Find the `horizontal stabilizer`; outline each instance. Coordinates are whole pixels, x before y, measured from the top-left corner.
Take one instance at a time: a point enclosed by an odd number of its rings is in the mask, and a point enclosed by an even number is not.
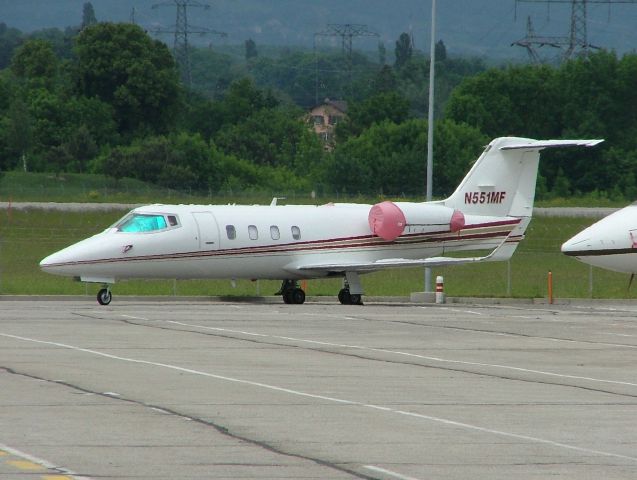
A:
[[[581,140],[536,140],[526,139],[518,143],[511,143],[500,147],[500,150],[531,149],[539,149],[563,147],[576,146],[591,147],[595,146],[604,141],[603,139]]]

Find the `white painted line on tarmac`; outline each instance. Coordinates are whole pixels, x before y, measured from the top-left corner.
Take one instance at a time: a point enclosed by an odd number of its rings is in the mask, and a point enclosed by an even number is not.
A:
[[[130,315],[123,314],[120,316],[127,318],[135,320],[139,320],[150,321],[149,319],[143,317],[139,317]]]
[[[16,457],[19,457],[41,466],[49,470],[53,470],[67,476],[69,476],[76,480],[92,480],[90,477],[80,476],[72,471],[54,464],[46,460],[0,443],[0,450],[4,451]]]
[[[134,364],[152,366],[238,384],[261,388],[291,395],[345,405],[354,406],[428,421],[444,425],[513,439],[565,449],[583,454],[615,458],[637,462],[637,456],[630,456],[582,447],[531,436],[492,429],[439,417],[427,415],[345,399],[310,393],[258,382],[201,371],[164,363],[119,356],[99,351],[61,343],[19,336],[0,332],[0,336],[17,340],[44,345],[48,345],[102,357]]]
[[[466,313],[481,316],[485,315],[483,313],[470,310],[457,309],[457,308],[442,307],[442,309],[460,313]],[[420,308],[426,309],[429,307],[421,307]]]
[[[342,344],[283,336],[260,334],[236,330],[217,327],[211,327],[175,321],[167,321],[167,323],[215,331],[255,336],[325,346],[340,348],[348,348],[390,354],[405,356],[442,363],[446,363],[511,370],[519,372],[550,376],[561,378],[630,386],[637,386],[637,383],[622,381],[601,379],[590,377],[562,374],[553,372],[530,369],[506,365],[483,363],[449,359],[393,350],[354,345]],[[546,339],[553,341],[559,341],[559,339]],[[499,333],[496,335],[509,335]],[[577,342],[570,340],[564,340],[570,342]],[[627,346],[630,347],[637,348],[637,346]]]
[[[367,465],[363,468],[373,471],[377,473],[381,473],[401,480],[419,480],[417,478],[400,474],[389,470],[374,466],[370,465]]]

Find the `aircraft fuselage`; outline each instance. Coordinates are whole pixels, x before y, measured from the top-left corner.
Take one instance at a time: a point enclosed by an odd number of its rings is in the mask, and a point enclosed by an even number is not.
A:
[[[42,270],[55,274],[78,277],[83,281],[108,283],[127,278],[166,278],[187,279],[202,278],[297,279],[327,276],[333,273],[327,270],[301,272],[297,267],[315,264],[372,262],[389,257],[411,259],[425,258],[453,251],[491,249],[497,247],[520,221],[516,218],[468,216],[461,231],[451,232],[448,224],[427,223],[407,224],[402,235],[390,242],[371,233],[368,218],[371,204],[329,204],[321,206],[250,206],[154,205],[137,208],[121,221],[102,232],[45,258],[41,263]],[[133,215],[150,222],[159,220],[159,225],[122,226]],[[421,202],[423,211],[445,208]]]

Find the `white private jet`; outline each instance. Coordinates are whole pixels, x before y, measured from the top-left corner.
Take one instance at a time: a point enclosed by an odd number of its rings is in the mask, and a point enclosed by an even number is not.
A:
[[[39,265],[46,272],[104,284],[97,297],[99,304],[108,305],[112,298],[110,285],[121,279],[142,278],[189,279],[200,278],[219,278],[274,279],[283,280],[280,292],[285,303],[300,304],[305,301],[305,293],[298,285],[298,280],[334,276],[344,277],[344,287],[337,296],[342,304],[361,304],[362,287],[359,280],[359,274],[391,267],[418,266],[435,266],[510,259],[531,220],[540,150],[547,148],[596,145],[603,140],[538,140],[510,137],[496,138],[488,145],[454,193],[445,200],[420,203],[384,201],[375,205],[357,204],[278,206],[275,199],[269,206],[151,205],[137,208],[103,232],[70,246],[43,259]],[[485,256],[447,257],[449,252],[485,250]]]
[[[585,263],[598,267],[615,271],[633,274],[637,273],[637,204],[632,204],[604,218],[585,229],[564,243],[561,248],[562,252],[568,256],[572,256]]]

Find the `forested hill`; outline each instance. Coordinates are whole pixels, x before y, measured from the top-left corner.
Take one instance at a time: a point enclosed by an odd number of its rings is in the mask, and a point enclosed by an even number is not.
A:
[[[232,56],[213,48],[195,48],[192,55],[192,84],[183,81],[168,45],[154,38],[138,24],[99,22],[99,9],[87,2],[82,9],[83,29],[70,19],[67,28],[40,30],[27,35],[0,22],[0,172],[15,170],[49,172],[62,180],[64,173],[102,173],[118,180],[127,177],[168,187],[213,193],[258,191],[284,194],[313,191],[327,194],[422,195],[425,173],[428,57],[412,49],[409,34],[403,33],[385,49],[363,54],[357,48],[348,63],[339,48],[316,51],[282,46],[274,56],[261,44],[247,42],[238,48],[242,54]],[[511,64],[487,69],[484,60],[448,54],[444,41],[436,44],[436,74],[434,195],[441,196],[451,193],[490,138],[508,135],[541,138],[606,138],[604,145],[591,151],[549,153],[541,165],[538,193],[543,196],[587,195],[632,200],[637,196],[637,54],[602,51],[555,66]],[[311,127],[321,118],[307,116],[308,109],[327,98],[348,101],[347,116],[338,120],[330,114],[323,121],[335,126],[334,131],[319,138]]]
[[[210,0],[211,9],[192,8],[189,19],[195,25],[229,33],[227,40],[209,36],[192,36],[192,42],[203,44],[241,44],[250,37],[259,45],[312,46],[315,33],[323,31],[328,23],[343,24],[366,24],[370,30],[377,32],[390,51],[394,41],[404,31],[411,31],[417,48],[427,50],[429,41],[430,2],[419,0]],[[438,2],[438,34],[452,54],[485,56],[491,59],[526,58],[526,52],[518,47],[510,47],[511,43],[526,36],[526,16],[532,16],[536,35],[567,35],[570,23],[570,5],[554,4],[550,6],[528,3],[515,4],[515,0],[445,0]],[[81,22],[83,0],[0,0],[0,22],[27,32],[51,27],[64,28]],[[637,5],[624,4],[604,5],[591,3],[588,7],[588,35],[590,43],[622,53],[634,50],[637,45]],[[148,31],[158,27],[170,28],[175,22],[175,8],[167,6],[152,9],[153,4],[173,3],[154,0],[92,0],[99,21],[129,21],[135,8],[135,21]],[[356,48],[372,50],[378,45],[375,38],[357,38]],[[170,34],[163,39],[171,41]],[[334,38],[336,46],[341,39]]]

